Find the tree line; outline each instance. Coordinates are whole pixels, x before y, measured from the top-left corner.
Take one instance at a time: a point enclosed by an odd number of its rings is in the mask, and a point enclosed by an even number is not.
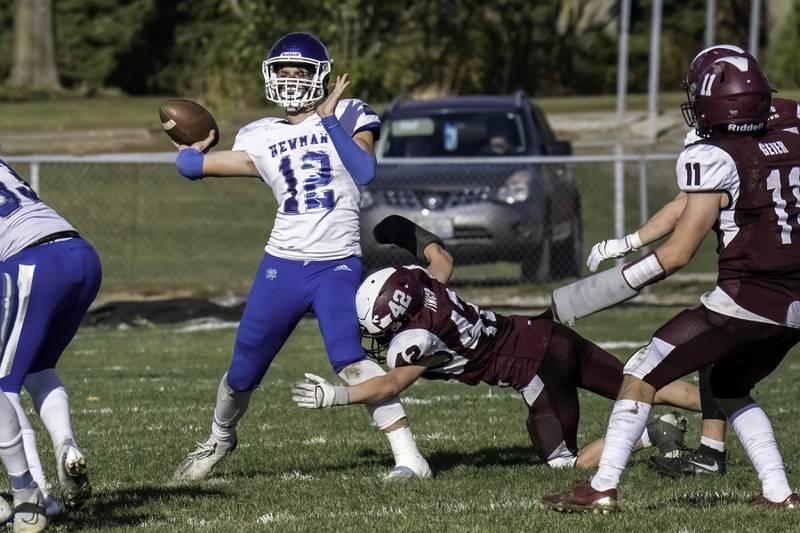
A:
[[[114,87],[130,94],[192,94],[244,103],[262,99],[261,61],[273,42],[288,31],[310,31],[320,36],[335,58],[334,71],[351,73],[354,94],[373,101],[386,101],[399,94],[430,95],[451,94],[508,93],[520,88],[535,96],[611,93],[615,91],[618,1],[596,0],[398,0],[378,2],[371,0],[306,0],[288,3],[269,0],[16,0],[0,6],[0,23],[12,29],[26,11],[43,27],[52,29],[52,52],[58,87],[83,95]],[[702,46],[705,27],[705,1],[664,0],[661,84],[664,89],[677,90],[689,61]],[[768,72],[776,85],[782,88],[800,87],[800,64],[795,57],[800,41],[800,0],[794,0],[789,14],[779,28],[771,28],[766,16],[761,45]],[[633,1],[630,44],[630,91],[646,91],[649,47],[650,1]],[[750,0],[718,0],[717,42],[747,43]],[[0,78],[25,88],[30,83],[16,71],[21,40],[18,28],[0,34]],[[41,20],[41,13],[49,9],[52,20]]]

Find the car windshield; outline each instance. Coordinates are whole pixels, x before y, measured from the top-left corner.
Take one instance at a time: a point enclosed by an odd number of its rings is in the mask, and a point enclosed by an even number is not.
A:
[[[427,115],[403,115],[387,120],[382,129],[382,137],[378,146],[378,156],[383,157],[443,157],[452,156],[465,157],[506,156],[526,153],[525,139],[522,120],[517,112],[493,112],[470,112]]]

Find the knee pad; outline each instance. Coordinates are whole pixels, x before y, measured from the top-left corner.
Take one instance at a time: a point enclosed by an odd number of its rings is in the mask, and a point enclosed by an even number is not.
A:
[[[400,420],[406,417],[405,413],[398,396],[382,404],[366,405],[368,412],[379,429],[383,430]],[[356,385],[372,378],[381,376],[386,374],[385,370],[379,365],[373,361],[366,359],[351,364],[342,369],[338,374],[342,380],[351,386]]]

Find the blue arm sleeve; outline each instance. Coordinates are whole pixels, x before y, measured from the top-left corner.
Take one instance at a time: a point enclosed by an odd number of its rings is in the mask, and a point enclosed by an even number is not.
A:
[[[193,148],[188,148],[183,150],[179,151],[176,161],[176,166],[180,174],[189,179],[194,181],[203,178],[203,165],[204,155],[199,151]]]
[[[369,184],[375,177],[375,171],[376,163],[372,155],[360,148],[352,138],[346,132],[336,116],[332,115],[322,118],[321,121],[346,169],[350,174],[357,185],[361,186]]]

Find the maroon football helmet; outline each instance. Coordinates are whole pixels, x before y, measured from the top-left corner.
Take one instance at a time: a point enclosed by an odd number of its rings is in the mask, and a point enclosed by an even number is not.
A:
[[[682,88],[686,91],[688,101],[681,105],[681,109],[685,120],[690,127],[695,127],[692,106],[695,88],[699,85],[699,81],[702,73],[715,62],[723,57],[742,56],[755,60],[750,54],[738,46],[726,44],[720,44],[704,49],[695,56],[688,67],[686,77],[682,83]]]
[[[688,109],[684,109],[684,115],[690,125],[695,127],[697,134],[704,137],[720,132],[749,134],[762,131],[766,126],[770,111],[772,90],[767,78],[756,61],[749,55],[732,55],[718,59],[701,72],[689,91],[690,97]]]
[[[362,282],[356,294],[356,307],[361,336],[374,340],[368,352],[371,356],[376,357],[387,346],[393,335],[421,309],[424,298],[423,288],[412,269],[404,267],[389,267],[373,273]]]

